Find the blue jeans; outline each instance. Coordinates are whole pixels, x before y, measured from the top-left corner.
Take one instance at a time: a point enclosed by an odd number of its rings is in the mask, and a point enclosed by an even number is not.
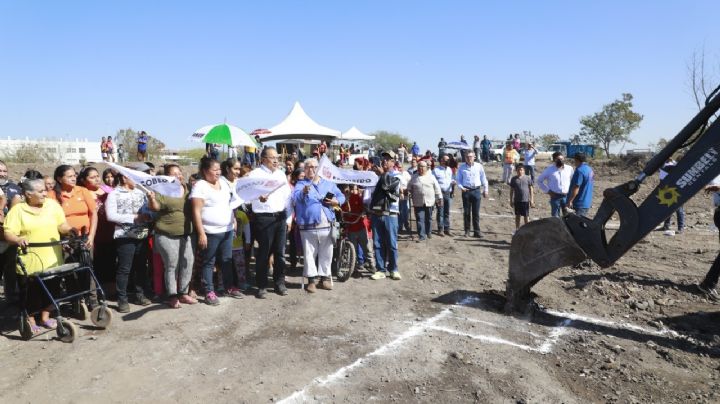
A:
[[[525,174],[531,177],[531,181],[533,182],[534,185],[535,178],[534,173],[535,175],[535,166],[533,165],[524,165]]]
[[[414,209],[416,216],[417,231],[420,238],[422,240],[426,239],[431,232],[432,222],[432,215],[433,207],[432,206],[428,207],[415,207]]]
[[[226,290],[233,286],[233,272],[232,249],[233,231],[214,234],[206,234],[207,240],[207,249],[201,250],[202,276],[206,294],[215,291],[213,280],[213,271],[216,261],[219,261],[218,265],[222,275],[223,288]]]
[[[561,217],[562,211],[566,206],[566,195],[554,194],[556,195],[551,195],[550,203],[551,209],[551,215],[554,217]]]
[[[450,210],[453,198],[452,197],[452,192],[448,191],[442,193],[443,197],[443,206],[438,208],[436,216],[437,223],[437,227],[438,231],[449,231],[450,227]]]
[[[463,212],[464,228],[464,232],[469,232],[471,220],[472,220],[472,228],[475,233],[479,233],[479,216],[481,200],[481,195],[480,188],[473,190],[469,190],[462,193]]]
[[[684,208],[685,207],[681,206],[676,210],[677,222],[678,230],[684,230],[685,224],[685,213]],[[670,228],[671,223],[672,215],[665,220],[663,229],[665,230],[669,230]]]
[[[398,250],[397,245],[398,223],[398,215],[377,215],[373,214],[371,217],[371,223],[373,235],[373,241],[375,256],[375,266],[377,271],[386,272],[398,272]]]
[[[409,216],[409,202],[406,198],[405,200],[399,200],[399,226],[400,230],[405,230],[409,232],[410,231]]]

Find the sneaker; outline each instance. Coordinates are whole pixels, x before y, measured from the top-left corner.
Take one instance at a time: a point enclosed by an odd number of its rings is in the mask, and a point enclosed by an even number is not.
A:
[[[429,232],[427,235],[427,239],[431,239],[432,237],[432,236]]]
[[[470,234],[467,230],[464,234],[465,239],[466,238],[469,238],[470,236]]]
[[[142,294],[138,294],[134,300],[134,304],[142,306],[147,306],[151,304],[151,300]]]
[[[257,292],[256,293],[256,298],[261,299],[266,299],[267,291],[264,289],[266,288],[258,288]]]
[[[385,279],[387,277],[384,271],[377,271],[372,275],[371,275],[370,279],[375,280]]]
[[[205,297],[205,303],[212,306],[216,306],[220,304],[220,302],[215,292],[211,291],[212,292],[207,293]]]
[[[684,233],[684,229],[677,229],[679,230],[675,233],[677,234],[680,235],[678,234],[682,234]]]
[[[444,234],[448,236],[452,236],[451,231],[450,233],[449,229],[445,229],[447,230],[444,230]]]
[[[676,233],[672,230],[666,230],[662,233],[666,236],[674,236],[675,234]]]
[[[284,283],[279,283],[281,284],[276,285],[275,289],[275,293],[281,296],[285,296],[289,293],[287,288]]]
[[[181,295],[178,300],[179,300],[180,303],[189,305],[196,304],[198,301],[196,299],[189,295]]]
[[[444,237],[444,234],[440,231],[438,231],[437,234],[439,237]]]
[[[171,297],[168,301],[167,305],[171,308],[176,309],[182,308],[181,307],[178,297]]]
[[[332,284],[331,280],[326,278],[327,279],[322,279],[319,286],[321,289],[328,290],[332,290]]]
[[[227,291],[227,295],[234,298],[239,299],[243,298],[243,295],[239,288],[231,288]]]
[[[700,284],[696,285],[698,290],[704,294],[707,299],[713,302],[720,302],[720,295],[715,288],[707,288],[702,285],[703,284]]]
[[[401,280],[401,276],[398,271],[395,271],[390,273],[390,278],[393,280]]]
[[[127,300],[118,300],[117,308],[117,312],[122,313],[126,313],[130,312],[130,308],[129,303]]]
[[[473,234],[473,237],[476,238],[482,238],[482,234],[479,232],[477,232]]]
[[[306,285],[305,289],[307,293],[316,293],[317,290],[316,285],[314,282],[310,282]]]

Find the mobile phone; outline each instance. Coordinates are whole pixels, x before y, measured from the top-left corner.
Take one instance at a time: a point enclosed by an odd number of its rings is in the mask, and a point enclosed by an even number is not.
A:
[[[323,199],[331,200],[333,199],[335,195],[333,193],[329,192],[325,195],[325,198]]]

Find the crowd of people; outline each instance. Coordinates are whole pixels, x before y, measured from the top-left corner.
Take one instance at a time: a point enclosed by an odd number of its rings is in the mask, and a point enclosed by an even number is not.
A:
[[[211,147],[199,164],[197,172],[186,178],[180,166],[166,163],[159,174],[151,163],[142,161],[131,167],[135,170],[174,177],[182,186],[182,195],[173,197],[149,191],[118,171],[85,166],[78,172],[70,165],[59,165],[50,176],[30,169],[18,184],[10,181],[6,164],[0,161],[0,209],[5,241],[0,255],[6,298],[20,298],[28,276],[16,272],[16,246],[58,240],[63,235],[74,233],[87,235],[86,247],[93,253],[96,276],[117,301],[116,311],[129,313],[131,303],[144,306],[160,300],[173,309],[202,302],[218,306],[221,297],[241,298],[250,293],[263,300],[272,281],[272,291],[281,296],[287,295],[286,272],[302,261],[306,293],[333,289],[331,268],[338,221],[344,221],[346,234],[357,248],[357,267],[371,270],[370,280],[401,279],[398,251],[398,233],[416,234],[418,244],[437,236],[483,237],[480,225],[480,206],[489,196],[489,180],[482,163],[476,160],[477,152],[486,157],[485,139],[475,138],[475,148],[464,149],[459,163],[441,139],[439,154],[421,153],[416,143],[409,150],[402,144],[395,150],[381,150],[368,157],[355,157],[352,170],[375,172],[379,181],[371,187],[337,184],[318,175],[320,160],[328,151],[318,144],[308,159],[295,151],[283,160],[274,147],[246,151],[239,161],[236,155],[221,162]],[[548,195],[551,216],[559,216],[571,209],[580,215],[587,215],[592,202],[594,174],[583,153],[573,156],[574,166],[567,164],[562,153],[554,153],[552,164],[535,177],[535,147],[530,141],[520,151],[508,140],[500,185],[509,187],[509,206],[515,217],[515,229],[528,222],[537,189]],[[246,176],[276,179],[282,186],[252,201],[237,204],[236,181]],[[28,275],[62,264],[63,252],[57,247],[31,247],[32,253],[21,256]],[[462,233],[453,232],[450,207],[457,192],[462,199]],[[33,331],[56,326],[45,307],[33,323]],[[114,163],[116,151],[110,137],[103,140],[106,160]],[[341,148],[336,164],[345,168],[354,146]],[[90,308],[98,304],[94,292],[85,299]],[[411,233],[411,218],[414,214],[415,233]]]

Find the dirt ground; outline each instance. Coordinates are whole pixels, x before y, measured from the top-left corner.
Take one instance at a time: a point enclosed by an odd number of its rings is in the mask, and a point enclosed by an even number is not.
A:
[[[611,268],[601,269],[594,264],[578,269],[563,268],[549,275],[533,289],[542,308],[529,317],[505,316],[502,309],[513,220],[510,214],[508,190],[494,181],[489,199],[482,200],[481,239],[462,238],[461,200],[456,194],[452,216],[453,237],[436,237],[419,244],[404,234],[399,244],[402,281],[358,279],[335,283],[335,290],[306,295],[300,288],[300,269],[293,270],[288,278],[290,293],[286,298],[270,293],[267,300],[222,298],[220,306],[195,305],[172,311],[159,303],[146,307],[132,306],[131,313],[115,316],[111,329],[97,330],[88,322],[81,322],[80,338],[73,344],[60,343],[50,331],[27,342],[19,339],[14,312],[1,301],[0,376],[0,402],[200,402],[370,402],[621,402],[719,402],[720,350],[720,313],[718,307],[695,293],[694,286],[703,276],[718,252],[718,235],[711,229],[711,198],[698,194],[687,206],[687,232],[670,238],[655,230]],[[635,171],[605,166],[596,168],[596,209],[602,189],[632,178]],[[538,193],[533,217],[549,216],[548,198]],[[500,178],[500,167],[486,167],[491,180]],[[658,179],[648,179],[645,195]]]

